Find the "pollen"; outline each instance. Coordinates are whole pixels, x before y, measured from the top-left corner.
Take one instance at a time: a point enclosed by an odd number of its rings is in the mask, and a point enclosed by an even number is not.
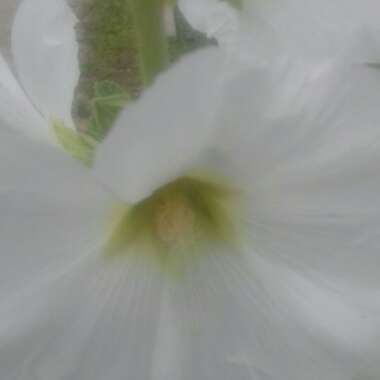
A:
[[[186,244],[186,240],[192,236],[193,236],[195,229],[195,216],[193,208],[186,198],[182,196],[175,196],[174,198],[168,197],[160,202],[157,206],[154,224],[155,224],[155,232],[159,240],[164,244],[171,246]]]

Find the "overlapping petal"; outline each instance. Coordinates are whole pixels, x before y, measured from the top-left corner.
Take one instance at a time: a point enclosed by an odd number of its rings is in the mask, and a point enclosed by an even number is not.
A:
[[[51,137],[48,128],[48,124],[33,106],[16,80],[3,57],[0,54],[0,120],[7,123],[12,127],[21,131],[33,138],[45,141],[51,141]]]
[[[108,138],[98,149],[95,169],[99,177],[118,193],[121,198],[128,202],[138,202],[159,187],[189,169],[205,147],[210,145],[217,126],[214,121],[221,94],[221,88],[223,57],[217,49],[211,48],[197,52],[186,57],[157,79],[153,86],[147,90],[137,102],[128,105],[121,114]]]
[[[0,131],[0,231],[1,250],[0,261],[1,273],[0,302],[25,288],[29,288],[68,269],[72,264],[83,259],[87,255],[98,255],[107,233],[106,228],[107,214],[115,200],[101,186],[97,184],[79,164],[52,147],[45,144],[33,144],[31,140],[19,135],[16,131],[7,129],[3,122]]]
[[[76,19],[71,9],[64,0],[24,0],[19,7],[14,21],[12,33],[12,50],[18,74],[23,86],[33,103],[47,119],[52,118],[61,119],[67,126],[72,127],[73,123],[71,115],[71,110],[75,88],[79,79],[78,46],[74,28],[76,23]]]
[[[304,70],[286,65],[277,70],[257,70],[244,75],[229,96],[230,116],[241,115],[239,123],[235,123],[234,129],[226,128],[224,146],[250,191],[252,204],[251,217],[253,240],[261,249],[262,253],[287,261],[300,268],[321,272],[343,280],[355,280],[358,285],[378,284],[378,269],[380,264],[378,231],[380,210],[377,200],[380,189],[380,178],[378,170],[380,135],[380,114],[378,105],[380,82],[380,71],[370,66],[330,67],[326,66]],[[234,138],[235,134],[245,137]]]
[[[379,33],[378,15],[380,10],[377,0],[368,0],[359,2],[355,0],[327,1],[329,0],[315,1],[291,0],[281,1],[245,0],[241,11],[231,8],[227,10],[226,2],[218,0],[180,0],[180,5],[185,15],[194,27],[206,32],[209,36],[217,38],[223,46],[236,56],[249,61],[272,63],[274,59],[286,57],[290,59],[316,61],[339,56],[355,41],[357,33],[368,31],[375,34]],[[363,61],[364,57],[352,57],[357,61]]]
[[[84,380],[105,379],[123,379],[127,377],[139,379],[150,379],[154,370],[155,354],[161,349],[156,339],[160,325],[162,279],[154,268],[144,267],[125,261],[108,261],[101,257],[91,257],[76,265],[68,272],[37,287],[32,287],[7,302],[0,302],[0,314],[2,322],[0,329],[0,359],[1,375],[5,378],[29,379],[58,378],[66,379],[75,378]]]
[[[360,374],[362,366],[369,364],[359,355],[357,350],[360,340],[362,350],[376,340],[374,333],[376,324],[374,319],[365,320],[369,313],[362,310],[360,317],[354,307],[349,307],[341,296],[334,295],[333,291],[317,286],[317,292],[311,289],[307,280],[295,285],[284,274],[284,270],[281,266],[269,264],[266,260],[255,259],[256,248],[252,245],[246,253],[238,252],[224,252],[221,248],[211,253],[186,275],[181,286],[171,288],[178,323],[181,327],[180,331],[182,344],[178,350],[178,364],[182,369],[182,380],[197,378],[250,380],[255,379],[317,380],[323,378],[331,378],[339,380],[352,379],[354,374]],[[315,319],[330,319],[328,328],[333,328],[337,309],[344,310],[346,327],[351,329],[360,328],[362,332],[368,327],[368,335],[363,334],[359,339],[350,341],[352,333],[341,339],[345,341],[344,349],[314,321],[308,320],[306,313],[300,313],[300,306],[308,303],[317,293],[325,301],[333,298],[335,309],[320,311],[323,316],[316,314]]]
[[[226,1],[214,0],[203,0],[197,1],[179,0],[179,6],[189,23],[197,30],[201,31],[211,38],[216,38],[223,47],[231,48],[237,44],[237,38],[240,32],[240,16],[236,9],[232,8]]]

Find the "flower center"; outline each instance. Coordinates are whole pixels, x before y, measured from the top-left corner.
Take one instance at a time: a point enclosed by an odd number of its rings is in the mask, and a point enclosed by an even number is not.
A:
[[[171,246],[181,244],[181,242],[185,242],[186,238],[190,236],[194,233],[195,223],[195,215],[191,205],[185,197],[180,196],[176,196],[172,198],[168,197],[163,199],[157,206],[155,218],[155,233],[158,239],[164,244]]]
[[[216,242],[229,244],[235,240],[237,233],[236,217],[237,203],[239,193],[234,189],[218,182],[207,179],[190,177],[182,177],[164,186],[156,191],[148,198],[130,207],[124,205],[118,206],[112,218],[112,229],[105,249],[106,255],[122,255],[129,254],[153,257],[160,260],[167,260],[185,252],[189,257],[202,251],[202,244]]]

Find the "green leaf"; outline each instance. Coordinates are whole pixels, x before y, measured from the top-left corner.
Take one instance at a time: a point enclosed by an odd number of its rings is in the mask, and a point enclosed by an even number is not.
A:
[[[130,98],[127,92],[120,86],[116,83],[111,81],[96,82],[94,90],[95,95],[91,105],[91,117],[89,127],[86,133],[99,142],[104,138],[112,127],[120,111],[128,102]]]
[[[135,31],[138,43],[137,44],[141,70],[145,86],[149,85],[158,73],[167,67],[169,61],[168,46],[165,33],[164,22],[162,15],[162,9],[163,5],[162,0],[128,0],[133,13],[135,24]]]
[[[110,80],[105,80],[103,81],[99,81],[95,83],[94,88],[95,97],[99,97],[102,98],[112,96],[117,96],[115,95],[122,96],[128,98],[128,94],[127,92],[122,86],[115,82]]]
[[[58,120],[54,120],[51,124],[52,129],[56,137],[58,142],[64,150],[76,159],[82,162],[87,166],[91,166],[93,161],[95,151],[96,143],[95,141],[88,137],[80,134],[74,130],[69,128],[65,127],[64,123]]]
[[[69,0],[79,20],[77,27],[77,38],[79,45],[79,56],[81,68],[81,77],[77,93],[84,95],[89,99],[93,98],[94,82],[105,80],[111,80],[123,86],[134,97],[139,97],[144,87],[152,81],[156,74],[165,69],[168,63],[168,50],[162,15],[163,0],[83,0],[79,1]]]

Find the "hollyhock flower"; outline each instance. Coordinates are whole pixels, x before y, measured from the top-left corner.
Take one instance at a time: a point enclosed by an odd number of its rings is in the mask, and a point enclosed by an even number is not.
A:
[[[380,3],[375,0],[358,1],[354,0],[332,1],[327,0],[315,1],[294,0],[276,1],[230,0],[179,0],[180,7],[190,23],[196,28],[215,38],[235,56],[239,56],[242,60],[271,62],[275,59],[286,57],[315,61],[338,56],[346,51],[347,47],[352,45],[357,38],[358,33],[378,35],[380,28],[378,16],[380,10]],[[349,57],[357,61],[361,61],[361,55]],[[375,59],[380,59],[378,50]]]
[[[45,136],[50,121],[35,110],[2,59],[0,70],[0,179],[0,379],[79,379],[83,380],[124,379],[162,379],[356,380],[380,375],[377,367],[378,323],[375,311],[357,296],[378,288],[379,205],[378,140],[380,71],[370,66],[319,67],[277,65],[269,68],[247,68],[237,71],[225,71],[223,54],[213,47],[188,56],[159,77],[143,96],[124,110],[106,140],[99,146],[92,171],[46,143],[28,138],[19,131]],[[47,107],[48,98],[30,96],[40,109],[63,117],[58,108]],[[45,94],[39,82],[26,78],[30,94]]]
[[[0,251],[1,284],[0,293],[0,375],[5,379],[143,379],[285,379],[297,380],[329,378],[346,380],[375,373],[370,352],[376,345],[378,324],[372,313],[356,303],[361,287],[378,285],[378,196],[380,184],[377,166],[380,113],[377,104],[380,76],[376,69],[365,67],[306,69],[287,67],[246,70],[228,79],[221,68],[222,58],[217,49],[207,49],[184,58],[156,81],[140,100],[125,108],[108,138],[100,145],[92,173],[50,145],[31,141],[14,130],[8,114],[2,121],[0,159],[1,188]],[[39,127],[28,121],[44,123],[24,100],[5,95],[3,85],[2,96],[10,110],[19,107],[26,128]],[[2,68],[2,82],[14,89],[14,79]],[[339,283],[352,293],[340,293],[330,285]]]

